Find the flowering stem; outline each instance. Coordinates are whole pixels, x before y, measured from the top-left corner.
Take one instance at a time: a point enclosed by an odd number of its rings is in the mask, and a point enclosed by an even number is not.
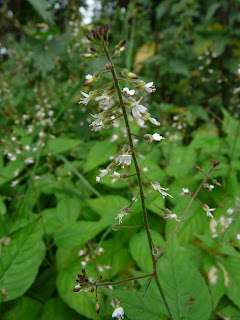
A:
[[[136,280],[154,276],[154,274],[149,274],[141,276],[140,276],[126,279],[117,281],[115,282],[107,282],[96,284],[98,283],[93,284],[97,287],[104,286],[110,286],[119,285],[119,284],[127,282]]]
[[[143,190],[143,186],[140,171],[137,160],[136,154],[134,149],[131,131],[129,123],[126,109],[123,103],[123,99],[122,94],[116,74],[112,59],[105,43],[103,43],[104,50],[106,57],[108,61],[111,66],[111,71],[116,90],[119,98],[119,102],[121,106],[127,131],[128,141],[131,149],[133,149],[132,156],[136,172],[139,190],[140,195],[141,199],[142,211],[144,226],[147,234],[149,246],[151,254],[153,266],[153,274],[160,293],[162,297],[169,314],[170,320],[174,319],[173,318],[169,306],[166,299],[158,277],[157,270],[157,259],[153,256],[154,247],[150,231],[146,209],[145,202],[145,198]]]
[[[190,207],[192,203],[196,198],[196,197],[203,185],[207,180],[214,167],[214,166],[210,168],[206,176],[199,186],[198,188],[193,195],[181,218],[170,236],[160,251],[156,258],[156,260],[158,260],[171,240],[176,232],[177,232],[184,218]]]

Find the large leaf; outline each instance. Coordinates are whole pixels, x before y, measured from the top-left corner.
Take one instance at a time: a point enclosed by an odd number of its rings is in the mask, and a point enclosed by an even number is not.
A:
[[[21,319],[28,320],[33,320],[38,319],[38,317],[41,311],[42,305],[40,302],[29,297],[25,296],[24,296],[13,302],[15,303],[13,305],[1,318],[3,320],[23,320]]]
[[[0,297],[0,301],[5,301],[14,299],[22,295],[32,284],[37,274],[40,265],[45,255],[45,247],[42,239],[42,229],[40,224],[35,222],[9,235],[11,241],[9,245],[3,246],[2,250],[2,254],[0,262],[0,289],[2,293]]]
[[[166,250],[166,254],[158,261],[158,272],[160,281],[174,319],[175,320],[184,319],[184,317],[188,317],[189,304],[189,300],[192,296],[195,300],[189,313],[189,320],[208,320],[211,310],[211,297],[209,293],[207,285],[201,275],[190,262],[183,251],[178,247],[176,242]],[[142,232],[134,236],[130,244],[131,253],[135,261],[138,265],[141,268],[146,272],[151,272],[151,257],[146,243],[147,239]],[[149,291],[154,290],[156,299],[154,303],[157,304],[159,297],[156,286],[151,286]],[[161,237],[154,233],[154,242],[159,238],[159,242],[161,246]]]
[[[49,140],[48,145],[48,150],[52,153],[61,153],[70,150],[75,147],[79,145],[82,141],[76,139],[72,139],[64,137],[60,137],[53,139]]]
[[[231,299],[234,304],[240,308],[240,298],[239,300],[240,292],[240,285],[239,287],[240,281],[240,270],[239,265],[240,259],[235,257],[230,257],[226,258],[218,258],[219,262],[220,262],[219,266],[222,268],[224,276],[225,281],[224,283],[226,287],[227,296]]]
[[[95,143],[88,154],[85,166],[85,171],[89,171],[105,163],[110,162],[109,160],[110,156],[115,156],[116,146],[114,145],[109,141],[104,140],[106,141],[99,141]]]
[[[50,300],[44,305],[43,311],[40,319],[43,320],[63,320],[68,319],[75,320],[79,319],[79,316],[72,310],[58,297]]]
[[[44,20],[50,24],[54,24],[53,14],[48,10],[48,2],[45,0],[40,0],[42,1],[36,0],[28,0],[29,3],[34,7],[37,12]]]
[[[123,306],[127,319],[138,320],[147,320],[145,319],[154,320],[164,320],[168,319],[167,314],[168,314],[165,307],[163,303],[159,297],[156,293],[150,293],[149,291],[143,296],[143,292],[138,292],[120,291],[120,290],[115,293],[122,301],[121,305]]]

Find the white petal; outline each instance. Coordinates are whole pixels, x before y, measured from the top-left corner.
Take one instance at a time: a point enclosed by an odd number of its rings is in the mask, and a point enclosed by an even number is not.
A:
[[[132,113],[135,118],[139,118],[141,115],[136,107],[135,107],[133,108],[132,109]]]
[[[131,163],[131,155],[126,155],[125,158],[126,165],[130,165]]]
[[[160,126],[160,123],[154,118],[149,117],[149,121],[154,124]]]
[[[146,84],[145,87],[149,87],[147,88],[152,87],[153,83],[154,82],[150,82]]]
[[[86,74],[86,79],[91,79],[92,77],[92,75],[88,74],[87,76]]]
[[[139,112],[144,113],[148,110],[147,108],[141,105],[138,105],[137,107],[139,111]]]
[[[82,95],[84,95],[87,99],[89,96],[89,95],[81,91],[80,91]]]

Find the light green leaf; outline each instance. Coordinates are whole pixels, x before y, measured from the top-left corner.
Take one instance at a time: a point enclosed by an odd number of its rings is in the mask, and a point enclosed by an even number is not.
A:
[[[155,294],[150,292],[150,290],[143,296],[143,292],[135,292],[123,291],[117,290],[116,294],[119,298],[123,300],[121,305],[124,309],[127,319],[138,320],[147,320],[145,319],[154,320],[166,320],[168,314],[164,305],[159,296]]]
[[[59,220],[63,226],[64,224],[69,224],[77,220],[78,217],[80,213],[80,203],[79,199],[73,198],[69,198],[65,197],[58,202],[56,210],[56,214],[55,218]]]
[[[130,242],[130,252],[134,260],[141,269],[148,273],[152,272],[152,259],[149,250],[149,246],[145,230],[144,230],[134,235]],[[163,246],[164,242],[164,241],[161,236],[161,235],[156,232],[153,231],[151,232],[152,236],[153,242],[156,247],[159,246]]]
[[[15,302],[11,308],[6,313],[2,315],[2,320],[23,320],[21,319],[28,320],[33,320],[38,319],[38,317],[41,311],[42,305],[39,301],[33,299],[27,296],[24,296],[15,301]]]
[[[202,276],[188,260],[183,254],[179,254],[179,250],[176,245],[172,250],[163,256],[160,260],[158,266],[158,271],[163,290],[165,292],[168,303],[174,319],[175,320],[183,319],[185,317],[190,320],[209,320],[212,307],[212,303],[208,288]],[[194,297],[195,301],[191,307],[189,314],[188,315],[189,305],[189,299]]]
[[[108,162],[110,163],[109,158],[111,156],[115,154],[116,150],[116,146],[114,145],[110,142],[105,140],[106,141],[99,141],[95,143],[88,154],[87,159],[85,165],[85,171],[87,172],[99,166]]]
[[[232,302],[237,306],[240,308],[240,298],[239,300],[240,292],[240,286],[239,288],[240,280],[240,272],[239,263],[240,259],[235,257],[228,257],[226,258],[218,258],[218,260],[224,268],[223,270],[224,272],[224,276],[227,295]]]
[[[5,293],[0,296],[0,301],[6,301],[15,299],[23,294],[32,284],[37,274],[40,265],[45,255],[45,247],[42,239],[42,231],[40,223],[33,223],[9,235],[11,241],[9,245],[3,246],[2,250],[2,254],[0,262],[0,290]]]
[[[61,153],[72,149],[76,147],[83,142],[80,140],[67,138],[65,137],[58,137],[54,139],[50,139],[48,142],[48,151],[49,151],[54,154],[55,153]]]
[[[42,314],[40,319],[43,320],[64,320],[68,319],[75,320],[79,319],[79,316],[72,310],[58,297],[50,300],[44,305]]]
[[[63,248],[72,248],[76,246],[76,245],[80,245],[92,239],[102,231],[103,231],[108,224],[104,223],[101,223],[101,221],[96,222],[86,221],[78,221],[71,224],[69,224],[60,228],[55,232],[54,237],[56,245]]]
[[[44,20],[50,24],[54,25],[54,21],[52,12],[49,11],[48,2],[45,0],[40,0],[42,1],[36,0],[28,0],[29,3],[34,7],[37,12]]]

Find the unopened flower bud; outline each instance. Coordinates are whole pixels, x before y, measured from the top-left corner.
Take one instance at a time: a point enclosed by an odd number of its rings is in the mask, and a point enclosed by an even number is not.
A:
[[[107,22],[104,27],[104,33],[106,34],[108,32],[109,28],[109,24]]]
[[[86,34],[86,36],[89,41],[93,41],[93,39],[90,35]]]
[[[94,47],[90,47],[90,50],[94,52],[99,52],[99,50]]]
[[[195,168],[199,171],[201,171],[201,168],[200,167],[196,165]]]
[[[126,49],[126,47],[124,46],[119,49],[119,53],[123,53]]]
[[[90,53],[85,53],[80,55],[84,58],[90,59],[88,58],[95,58],[93,57],[95,56]]]
[[[214,160],[213,163],[213,167],[215,167],[219,165],[220,163],[220,161]]]
[[[222,185],[218,182],[216,182],[216,185],[221,188],[222,188]]]
[[[122,40],[118,45],[120,47],[124,46],[126,42],[126,40]]]
[[[100,306],[98,302],[97,301],[95,309],[97,314],[99,314],[100,310]]]
[[[82,274],[85,275],[86,275],[86,270],[84,269],[82,269]]]
[[[138,79],[138,77],[135,73],[129,72],[128,71],[127,75],[129,78],[134,79]]]
[[[111,69],[111,65],[109,64],[107,64],[105,68],[107,69],[105,70],[110,70]]]
[[[102,280],[103,276],[102,278],[102,275],[98,275],[97,280]]]

